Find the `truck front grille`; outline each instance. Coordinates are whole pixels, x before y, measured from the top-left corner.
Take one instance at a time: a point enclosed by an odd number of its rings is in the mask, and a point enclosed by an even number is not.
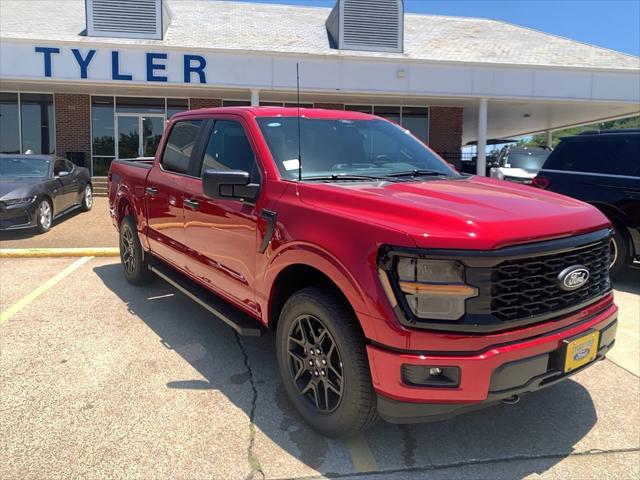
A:
[[[492,314],[503,321],[507,321],[542,315],[579,305],[606,292],[610,289],[608,270],[610,259],[610,249],[608,240],[566,252],[539,256],[523,259],[507,260],[493,267],[491,274],[491,298],[490,309]],[[564,269],[576,265],[582,265],[590,272],[589,280],[579,289],[572,291],[565,291],[559,288],[557,281],[559,275]]]

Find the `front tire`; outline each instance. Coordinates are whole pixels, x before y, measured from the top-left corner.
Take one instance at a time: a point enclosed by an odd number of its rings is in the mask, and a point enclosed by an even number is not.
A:
[[[132,216],[125,216],[121,222],[119,236],[120,256],[123,267],[125,277],[130,284],[137,285],[144,285],[150,283],[153,279],[153,274],[148,268],[148,263],[145,257],[138,235],[135,221]]]
[[[81,211],[87,212],[91,210],[93,205],[93,194],[92,185],[88,182],[84,189],[81,207]]]
[[[279,370],[288,395],[297,410],[314,429],[329,437],[348,436],[363,432],[377,421],[377,404],[371,381],[364,340],[353,314],[341,298],[328,289],[319,287],[308,287],[294,294],[285,304],[278,323],[276,345]]]
[[[617,277],[625,268],[628,265],[630,257],[630,243],[624,232],[623,227],[614,224],[614,234],[611,241],[611,260],[609,273],[612,278]]]
[[[36,231],[41,234],[48,232],[51,228],[53,220],[53,208],[51,202],[46,199],[42,199],[39,204],[35,211],[36,221]]]

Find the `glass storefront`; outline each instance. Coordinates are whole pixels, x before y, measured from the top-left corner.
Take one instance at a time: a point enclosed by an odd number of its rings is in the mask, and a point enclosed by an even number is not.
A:
[[[189,106],[189,99],[168,98],[122,97],[92,96],[91,104],[92,126],[92,176],[106,176],[111,162],[115,158],[126,158],[149,157],[154,156],[162,135],[167,120],[177,113],[188,110]]]
[[[0,97],[0,153],[15,153],[53,154],[55,150],[55,133],[54,104],[53,95],[47,94],[17,93],[1,92]]]
[[[414,136],[426,144],[428,141],[428,107],[390,106],[362,105],[345,105],[345,110],[354,111],[376,115],[385,118],[398,124],[411,131]]]

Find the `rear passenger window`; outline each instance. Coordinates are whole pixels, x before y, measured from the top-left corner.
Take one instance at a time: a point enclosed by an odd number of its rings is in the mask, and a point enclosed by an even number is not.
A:
[[[201,174],[205,169],[224,170],[239,170],[251,173],[253,182],[257,174],[257,170],[255,156],[244,130],[241,124],[235,121],[219,120],[215,123],[205,151],[202,165]]]
[[[202,120],[190,120],[188,121],[180,121],[174,124],[169,135],[163,154],[161,162],[163,169],[173,172],[184,174],[188,173],[190,160],[202,124]]]
[[[618,175],[632,175],[637,169],[639,154],[639,144],[636,140],[613,139],[611,140],[583,141],[564,141],[558,146],[544,166],[545,169],[583,172]]]

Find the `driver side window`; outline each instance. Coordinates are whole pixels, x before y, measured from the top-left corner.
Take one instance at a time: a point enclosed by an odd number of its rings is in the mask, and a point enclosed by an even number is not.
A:
[[[59,176],[62,172],[71,173],[73,170],[74,166],[72,163],[65,159],[56,159],[55,163],[54,164],[54,176]]]
[[[206,169],[221,170],[238,170],[250,173],[252,183],[259,183],[259,175],[255,156],[248,138],[241,124],[235,121],[223,120],[216,120],[206,148],[204,154],[201,171],[201,177]]]

